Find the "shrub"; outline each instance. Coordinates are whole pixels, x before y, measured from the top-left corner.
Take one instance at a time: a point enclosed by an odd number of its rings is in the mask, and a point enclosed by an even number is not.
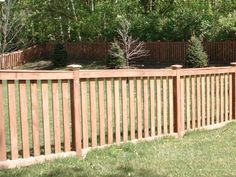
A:
[[[202,42],[198,37],[194,36],[192,36],[190,41],[189,44],[187,51],[186,66],[189,67],[195,67],[199,68],[202,67],[206,67],[208,64],[208,58],[206,52],[205,53],[202,44]]]
[[[53,57],[53,61],[52,61],[55,66],[60,67],[66,66],[67,62],[67,53],[63,45],[64,44],[57,44],[54,49]]]
[[[110,50],[109,50],[106,62],[107,67],[111,69],[117,69],[124,68],[125,64],[125,60],[124,53],[120,46],[119,46],[118,42],[113,42]]]

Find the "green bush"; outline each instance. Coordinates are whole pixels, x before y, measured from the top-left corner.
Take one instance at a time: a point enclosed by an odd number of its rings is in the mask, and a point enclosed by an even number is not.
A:
[[[198,37],[194,36],[192,36],[190,41],[189,44],[187,51],[186,66],[189,67],[194,67],[198,68],[205,67],[208,65],[208,57],[206,53],[203,48],[202,43],[202,42]]]
[[[53,61],[52,61],[55,66],[58,67],[62,67],[66,66],[67,62],[67,53],[63,45],[64,44],[57,44],[54,49],[53,57]]]
[[[109,50],[106,62],[107,67],[111,69],[117,69],[124,68],[125,64],[125,59],[124,54],[118,43],[119,42],[113,42],[110,50]]]

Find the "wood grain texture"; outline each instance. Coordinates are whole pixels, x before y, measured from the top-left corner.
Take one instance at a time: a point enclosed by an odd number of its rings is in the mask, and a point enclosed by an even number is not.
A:
[[[123,120],[123,141],[126,142],[128,141],[128,116],[127,111],[128,113],[127,100],[127,82],[126,84],[127,80],[126,79],[122,79],[121,83],[122,85],[122,110],[123,114],[122,112]]]
[[[108,129],[108,144],[112,144],[113,142],[113,127],[112,118],[113,120],[112,105],[113,105],[112,102],[112,81],[109,79],[108,78],[106,82],[107,88],[107,113]]]
[[[120,88],[119,79],[115,79],[114,83],[115,99],[115,126],[116,142],[118,144],[120,144],[121,140],[121,127],[120,129],[121,116],[120,111],[121,113],[120,109],[121,111],[120,104]]]
[[[143,101],[142,94],[142,85],[141,85],[142,83],[140,78],[137,78],[137,106],[138,122],[138,139],[141,139],[142,137],[143,126],[143,122],[142,118],[143,116],[142,112],[143,108],[142,99]]]
[[[134,78],[131,78],[129,81],[129,101],[130,115],[129,113],[130,119],[130,134],[131,140],[134,140],[135,138],[135,112],[136,114],[135,109],[136,107],[135,102],[136,104],[134,94],[135,93],[134,90]]]
[[[90,113],[91,119],[90,117],[91,125],[92,141],[92,147],[96,147],[97,145],[97,122],[96,105],[96,89],[95,85],[96,83],[94,79],[90,79],[92,80],[89,80],[90,86]]]
[[[83,148],[88,148],[88,105],[87,94],[88,96],[87,81],[85,80],[81,81],[81,100],[83,100],[82,109],[82,128],[83,144]]]
[[[100,126],[100,144],[101,146],[105,144],[105,109],[104,104],[105,106],[104,100],[105,102],[104,93],[104,81],[105,80],[101,79],[99,80],[98,81],[98,85],[99,89],[98,87],[99,92],[98,90],[99,98],[98,96],[99,102],[99,110]]]
[[[1,80],[0,82],[0,161],[5,161],[6,159],[6,145],[5,128],[5,123],[4,110],[4,106],[3,89],[3,85]]]

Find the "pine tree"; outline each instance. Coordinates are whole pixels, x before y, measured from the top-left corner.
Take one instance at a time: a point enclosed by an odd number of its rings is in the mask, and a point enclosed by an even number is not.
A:
[[[187,51],[186,66],[189,67],[194,67],[198,68],[205,67],[208,65],[208,58],[206,53],[203,48],[202,42],[198,37],[194,36],[192,36],[190,41],[189,44]]]

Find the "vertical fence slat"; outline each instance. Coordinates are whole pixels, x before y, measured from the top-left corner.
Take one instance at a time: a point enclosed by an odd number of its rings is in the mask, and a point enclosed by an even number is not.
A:
[[[224,108],[224,76],[222,73],[220,76],[220,122],[223,122],[224,120],[224,113],[225,115]]]
[[[136,108],[135,104],[134,89],[134,78],[131,78],[129,81],[129,101],[130,115],[129,113],[130,119],[130,136],[131,140],[134,140],[135,138],[135,106]]]
[[[191,78],[191,90],[192,88],[191,92],[192,90],[191,95],[191,114],[192,112],[191,117],[192,125],[192,129],[195,129],[196,127],[196,78],[197,77],[193,76]]]
[[[163,100],[162,98],[163,102],[163,106],[162,104],[163,112],[163,132],[165,136],[168,132],[167,123],[168,125],[168,119],[167,121],[168,117],[167,118],[168,113],[167,115],[168,108],[167,99],[168,101],[167,96],[167,77],[163,77],[162,79],[163,85]]]
[[[143,89],[144,93],[144,103],[143,101],[144,107],[144,136],[146,139],[149,135],[148,117],[149,112],[148,107],[149,107],[148,104],[149,106],[148,93],[148,78],[144,78],[143,84],[144,90]]]
[[[225,88],[224,87],[225,101],[224,99],[225,103],[225,121],[226,121],[230,120],[228,119],[229,115],[229,108],[228,110],[229,104],[229,94],[228,96],[229,88],[228,90],[229,82],[228,84],[229,80],[229,76],[230,75],[226,74],[225,75],[224,82],[225,80],[224,84]],[[231,95],[230,96],[231,98]]]
[[[142,123],[143,123],[142,120],[142,99],[141,84],[141,79],[139,78],[137,78],[137,105],[138,121],[138,139],[141,139],[142,137],[142,130],[143,128]]]
[[[206,91],[205,93],[206,84],[205,86],[206,82],[205,81],[206,75],[202,75],[204,76],[201,76],[201,97],[202,97],[201,101],[202,99],[201,104],[201,116],[202,114],[201,119],[201,126],[203,127],[205,126],[206,114],[205,110],[207,109],[205,109],[206,103],[206,99],[205,95],[206,97]]]
[[[84,81],[81,81],[81,100],[83,101],[82,108],[82,130],[83,134],[82,132],[83,138],[83,148],[88,148],[88,116],[87,111],[88,111],[87,109],[88,105],[87,96],[88,92],[87,94],[87,84],[86,80],[82,80]]]
[[[201,124],[200,125],[201,115],[201,90],[199,89],[201,89],[200,85],[201,87],[200,76],[197,76],[196,80],[197,78],[197,89],[196,87],[197,91],[197,128],[200,128]]]
[[[108,121],[107,119],[108,123],[108,144],[112,144],[113,142],[113,131],[112,118],[113,120],[112,111],[112,83],[110,79],[108,79],[107,82],[107,117]]]
[[[211,109],[210,105],[211,107],[210,102],[210,97],[211,99],[210,94],[210,87],[211,89],[210,80],[210,76],[209,74],[206,78],[206,99],[207,99],[206,103],[207,101],[206,106],[207,110],[206,111],[206,116],[207,120],[206,125],[210,125],[210,107]]]
[[[155,96],[154,95],[154,78],[151,78],[150,81],[150,106],[151,114],[150,112],[151,118],[151,123],[150,121],[151,129],[151,135],[152,137],[155,136],[155,109],[154,105],[155,107],[154,100]]]
[[[70,131],[69,118],[70,120],[69,113],[69,102],[70,98],[69,93],[68,81],[67,80],[63,80],[62,83],[62,95],[63,103],[62,101],[63,107],[63,121],[64,127],[63,125],[64,129],[64,148],[65,152],[71,151],[70,150]]]
[[[3,99],[3,85],[1,80],[0,83],[0,161],[2,161],[6,160],[6,145],[5,130],[5,122],[4,111],[3,102],[4,104]]]
[[[190,79],[188,76],[186,79],[186,117],[187,125],[186,123],[187,127],[187,130],[190,130]]]
[[[233,84],[236,84],[232,82],[235,80],[233,80],[232,75],[231,73],[229,76],[229,120],[232,120],[233,112],[232,114],[233,108],[232,109],[233,103],[233,98],[235,98],[233,95],[232,88],[233,90]]]
[[[34,152],[34,156],[39,156],[40,154],[40,142],[39,135],[40,137],[39,129],[39,125],[38,108],[38,96],[37,83],[36,81],[32,81],[31,84],[31,96],[32,112],[32,121],[33,137],[33,144]]]
[[[169,96],[169,132],[172,133],[173,133],[173,116],[174,118],[173,113],[173,78],[169,79],[171,78],[168,79],[169,83],[168,86],[169,84],[169,94],[168,92]]]
[[[123,105],[122,109],[123,115],[122,113],[123,119],[123,141],[126,142],[128,141],[128,123],[127,108],[127,82],[126,84],[127,80],[125,79],[123,79],[122,82],[122,107]]]
[[[219,97],[220,96],[219,93],[219,84],[220,78],[219,80],[219,75],[216,75],[216,100],[215,98],[216,104],[216,123],[219,123],[220,110],[220,106]]]
[[[59,107],[59,100],[58,85],[58,81],[53,81],[52,83],[53,99],[53,113],[54,129],[54,137],[55,149],[55,153],[60,153],[61,151],[61,146],[60,129],[60,124]]]
[[[161,116],[162,118],[161,111],[161,85],[160,78],[157,78],[156,82],[156,86],[157,100],[157,134],[159,137],[162,133],[162,129],[161,131],[162,125]]]
[[[91,79],[93,80],[88,81],[90,82],[90,106],[91,104],[90,108],[91,122],[92,139],[92,147],[96,147],[97,145],[97,126],[96,109],[96,95],[95,80]]]
[[[104,80],[102,79],[100,80],[98,80],[98,85],[99,89],[98,87],[99,93],[99,110],[100,126],[100,145],[104,145],[105,143],[105,119],[104,104]]]
[[[22,140],[23,156],[24,158],[28,158],[30,156],[29,147],[28,124],[27,107],[27,98],[26,87],[26,83],[25,81],[21,81],[20,84],[20,110],[21,122],[22,136]]]
[[[214,124],[215,120],[215,75],[212,75],[211,78],[211,98],[210,96],[211,100],[211,119],[210,123],[213,124]]]
[[[48,83],[47,81],[43,81],[42,84],[42,97],[43,105],[42,103],[43,109],[43,119],[44,135],[45,151],[45,155],[47,155],[51,153],[51,149],[50,132],[50,128],[49,111],[49,100],[48,95],[49,97]]]
[[[120,134],[120,92],[119,81],[117,78],[114,82],[115,92],[115,129],[116,139],[116,143],[119,144],[121,139]]]

